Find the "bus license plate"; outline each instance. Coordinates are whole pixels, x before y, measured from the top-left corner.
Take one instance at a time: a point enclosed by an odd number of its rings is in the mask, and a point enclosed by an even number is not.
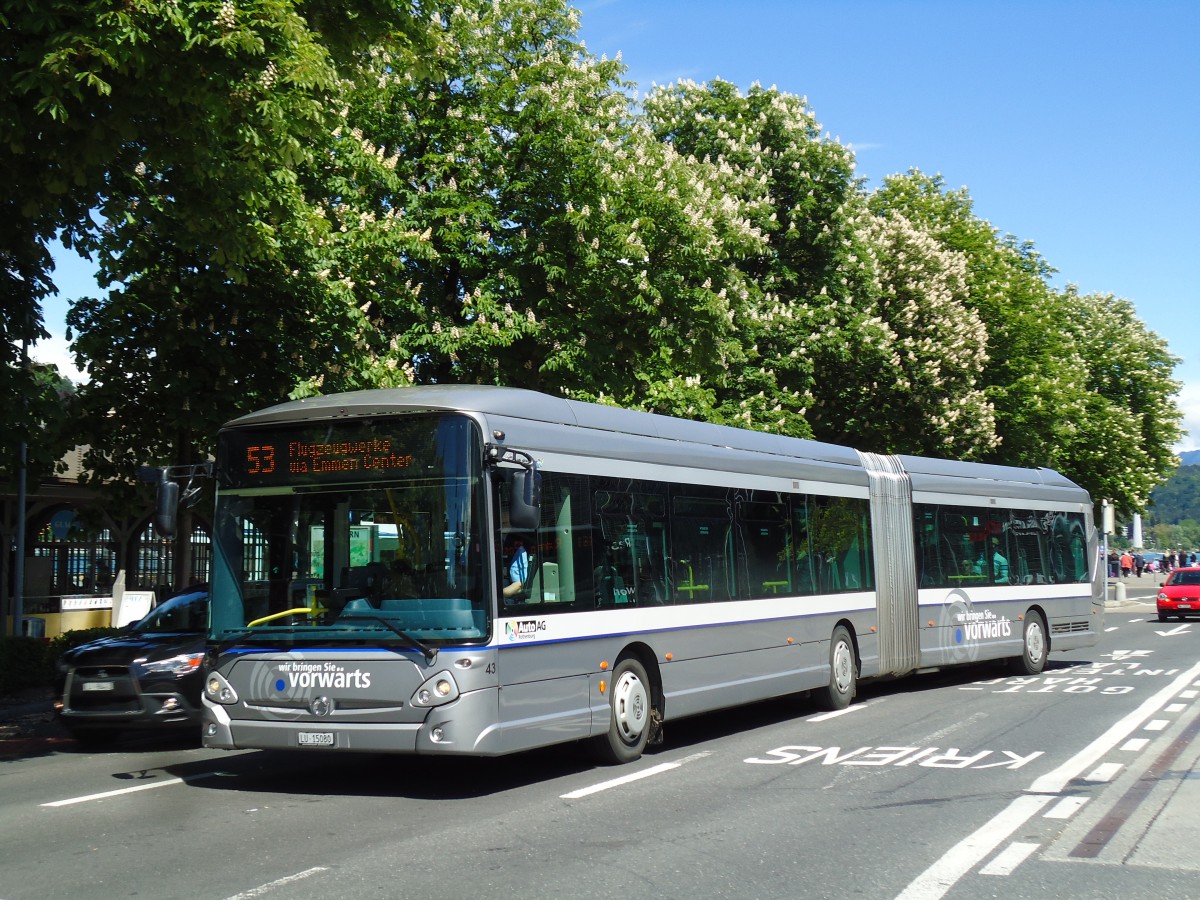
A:
[[[335,744],[334,732],[314,732],[302,731],[298,733],[298,742],[300,746],[321,747],[333,747]]]
[[[110,682],[85,682],[81,685],[84,692],[99,691],[112,691],[115,687],[114,683]]]

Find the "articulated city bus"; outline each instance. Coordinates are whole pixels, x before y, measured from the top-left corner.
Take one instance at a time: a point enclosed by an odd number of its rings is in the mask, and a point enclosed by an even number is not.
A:
[[[1090,497],[1055,471],[863,453],[844,447],[572,401],[518,389],[461,385],[366,391],[291,402],[239,418],[222,430],[217,443],[211,622],[202,732],[208,747],[496,755],[584,739],[608,762],[634,761],[670,719],[806,691],[825,709],[851,703],[859,681],[961,663],[1003,658],[1024,674],[1040,672],[1049,653],[1092,645],[1103,628],[1103,590]]]

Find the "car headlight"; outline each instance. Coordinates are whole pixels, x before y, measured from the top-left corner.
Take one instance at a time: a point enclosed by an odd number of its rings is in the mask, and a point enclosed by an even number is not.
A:
[[[148,661],[143,659],[133,661],[140,672],[150,674],[170,674],[180,676],[189,673],[198,669],[204,657],[204,652],[198,652],[178,655],[160,660]]]
[[[1165,593],[1160,593],[1156,596],[1158,601],[1166,601],[1170,599]]]

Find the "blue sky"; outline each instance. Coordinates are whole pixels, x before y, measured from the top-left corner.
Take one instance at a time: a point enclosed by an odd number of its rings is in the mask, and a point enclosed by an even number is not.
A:
[[[583,38],[592,54],[622,55],[629,76],[644,92],[654,83],[722,78],[746,89],[755,81],[806,97],[825,130],[855,148],[859,174],[871,183],[913,167],[943,176],[948,188],[967,187],[978,214],[1001,231],[1031,242],[1056,270],[1056,285],[1076,284],[1084,292],[1107,292],[1130,300],[1149,329],[1164,337],[1181,363],[1176,371],[1189,434],[1178,449],[1200,448],[1200,107],[1200,3],[1195,0],[703,0],[592,0],[580,3]],[[47,328],[61,337],[66,300],[96,291],[89,266],[64,257],[56,278],[63,293],[46,307]],[[42,359],[63,363],[61,340],[40,348]]]

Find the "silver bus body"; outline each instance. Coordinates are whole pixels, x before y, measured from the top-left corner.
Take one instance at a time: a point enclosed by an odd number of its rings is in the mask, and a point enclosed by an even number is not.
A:
[[[436,522],[422,533],[444,535],[438,563],[453,570],[455,553],[478,554],[472,576],[459,576],[461,596],[445,586],[424,596],[357,597],[349,586],[354,566],[325,565],[323,584],[309,585],[308,605],[252,617],[244,548],[222,563],[222,540],[215,541],[214,608],[203,729],[205,746],[496,755],[587,738],[616,747],[613,762],[635,758],[664,721],[807,690],[848,702],[856,681],[1002,658],[1040,668],[1047,652],[1090,646],[1103,629],[1103,580],[1089,494],[1056,472],[913,457],[868,455],[844,447],[572,401],[518,389],[472,386],[434,386],[358,392],[286,403],[232,421],[222,435],[252,435],[303,426],[337,428],[352,423],[420,422],[422,416],[461,417],[470,423],[481,456],[469,538]],[[510,605],[504,594],[506,535],[513,533],[502,485],[522,466],[535,468],[543,486],[540,525],[533,534],[535,569],[523,602]],[[250,515],[260,496],[289,496],[294,487],[283,477],[268,487],[218,483],[218,517]],[[307,533],[332,544],[341,525],[329,518]],[[326,594],[339,594],[340,614],[360,631],[341,631]],[[363,528],[404,530],[382,514]],[[387,472],[357,485],[364,490],[388,485]],[[843,558],[830,551],[833,532],[842,536]],[[258,443],[244,451],[257,467]],[[218,454],[218,474],[232,462]]]

